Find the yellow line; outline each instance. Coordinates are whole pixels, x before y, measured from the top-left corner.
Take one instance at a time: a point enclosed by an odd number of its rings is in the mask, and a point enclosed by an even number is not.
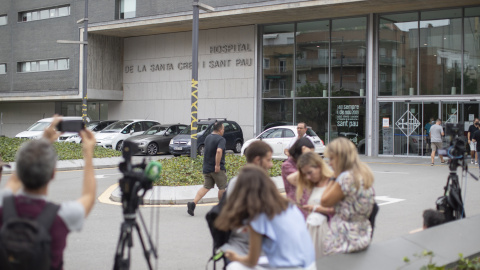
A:
[[[415,166],[431,166],[431,164],[413,164],[397,163],[392,163],[376,162],[366,162],[364,163],[371,164],[376,164],[393,165],[398,165]],[[436,166],[445,166],[445,164],[440,164],[438,165],[433,165]]]

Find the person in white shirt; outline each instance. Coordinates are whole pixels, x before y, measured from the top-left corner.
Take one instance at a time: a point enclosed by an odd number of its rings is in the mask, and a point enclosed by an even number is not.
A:
[[[306,134],[307,130],[307,126],[306,123],[302,122],[301,122],[297,124],[297,130],[298,136],[291,139],[291,140],[287,148],[284,149],[284,152],[287,157],[289,156],[289,152],[288,151],[295,142],[300,138],[305,137],[309,138],[312,142],[314,144],[313,138],[309,136]]]

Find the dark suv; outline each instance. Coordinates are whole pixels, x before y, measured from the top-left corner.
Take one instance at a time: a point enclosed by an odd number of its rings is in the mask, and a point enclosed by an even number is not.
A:
[[[222,121],[225,129],[223,137],[226,139],[226,150],[232,150],[236,153],[240,153],[244,141],[243,136],[243,132],[240,126],[234,121],[230,121],[225,118],[210,118],[206,119],[199,119],[197,126],[197,150],[199,155],[203,155],[204,149],[204,143],[206,136],[213,132],[213,124],[217,121]],[[189,125],[188,127],[170,141],[169,148],[169,152],[175,156],[178,156],[184,154],[189,155],[191,150],[191,129]]]

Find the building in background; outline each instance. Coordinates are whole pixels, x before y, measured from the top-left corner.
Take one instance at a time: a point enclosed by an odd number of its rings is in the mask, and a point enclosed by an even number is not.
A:
[[[379,0],[358,1],[246,0],[226,1],[204,0],[200,2],[216,7],[215,13],[200,13],[199,57],[199,118],[224,117],[237,121],[243,128],[245,139],[253,138],[268,124],[291,124],[303,121],[310,125],[326,143],[339,136],[347,137],[356,144],[360,152],[370,155],[399,155],[418,156],[429,155],[426,145],[424,125],[432,117],[468,126],[480,112],[480,7],[475,0],[441,1],[392,0],[387,2]],[[150,119],[162,122],[190,123],[190,108],[192,0],[173,1],[98,0],[89,2],[88,114],[92,120],[135,118]],[[13,136],[39,119],[57,113],[70,116],[81,115],[81,45],[56,44],[56,40],[78,40],[83,30],[76,22],[84,16],[84,1],[52,0],[30,1],[0,0],[0,131],[0,135]]]

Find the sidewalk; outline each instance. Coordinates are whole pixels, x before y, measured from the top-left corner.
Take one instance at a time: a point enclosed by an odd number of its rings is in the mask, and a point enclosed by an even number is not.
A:
[[[149,205],[168,204],[184,204],[192,200],[198,190],[203,185],[197,185],[193,186],[179,186],[175,187],[163,186],[156,186],[149,190],[144,197],[144,203]],[[430,166],[430,157],[425,157],[421,158],[415,157],[371,157],[361,156],[361,160],[367,163],[403,164],[408,165]],[[111,158],[94,158],[93,163],[95,168],[98,169],[118,167],[119,163],[123,161],[123,157],[113,157]],[[61,160],[57,162],[57,170],[61,171],[82,169],[84,165],[83,160]],[[217,193],[219,189],[215,188],[206,194],[206,196],[198,203],[210,203],[218,201]],[[133,164],[138,164],[145,158],[147,163],[152,160],[169,158],[171,156],[157,156],[153,157],[135,156],[131,159]],[[110,200],[117,202],[121,202],[121,193],[118,187],[110,194]],[[284,192],[284,185],[281,176],[277,176],[272,178],[280,192]],[[5,168],[5,173],[8,173],[15,169],[15,163],[11,162],[12,169]],[[440,161],[436,157],[436,166],[446,166],[440,165]]]

